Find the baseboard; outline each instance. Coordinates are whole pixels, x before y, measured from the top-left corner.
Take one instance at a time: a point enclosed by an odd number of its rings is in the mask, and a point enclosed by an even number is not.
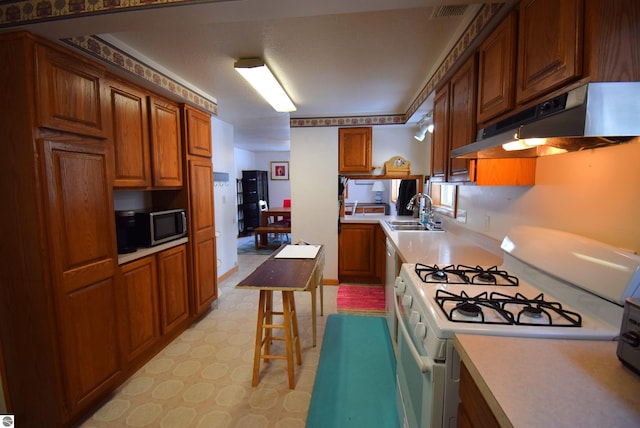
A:
[[[220,282],[226,279],[239,270],[239,268],[237,265],[222,275],[217,278],[217,281]]]

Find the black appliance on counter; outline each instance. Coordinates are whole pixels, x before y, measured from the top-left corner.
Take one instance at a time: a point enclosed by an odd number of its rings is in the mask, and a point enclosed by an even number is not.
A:
[[[125,254],[135,252],[137,248],[135,213],[134,211],[116,211],[115,214],[116,227],[117,245],[118,254]]]

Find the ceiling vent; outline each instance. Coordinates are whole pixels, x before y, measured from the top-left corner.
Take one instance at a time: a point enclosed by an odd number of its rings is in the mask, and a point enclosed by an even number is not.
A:
[[[466,11],[469,5],[443,5],[435,8],[433,14],[431,15],[431,19],[447,18],[456,17],[462,17]]]

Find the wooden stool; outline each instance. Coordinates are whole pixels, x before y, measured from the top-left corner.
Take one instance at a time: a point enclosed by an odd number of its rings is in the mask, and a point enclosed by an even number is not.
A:
[[[257,324],[253,372],[252,385],[256,387],[259,382],[260,373],[260,360],[264,359],[265,363],[272,359],[287,359],[289,389],[295,389],[295,384],[293,360],[294,345],[296,356],[297,364],[301,366],[301,353],[295,304],[294,291],[282,291],[282,302],[283,308],[282,312],[277,312],[273,311],[273,290],[260,290],[260,295]],[[285,342],[286,346],[286,355],[270,355],[272,340],[280,340]],[[283,324],[273,324],[273,315],[283,315]],[[284,329],[284,337],[275,337],[272,333],[273,329]]]

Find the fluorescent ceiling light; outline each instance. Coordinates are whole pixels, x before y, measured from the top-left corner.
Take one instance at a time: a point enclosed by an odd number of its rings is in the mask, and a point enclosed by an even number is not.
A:
[[[284,90],[263,60],[259,58],[251,58],[237,60],[234,67],[260,94],[277,112],[289,112],[297,110],[295,106]]]

